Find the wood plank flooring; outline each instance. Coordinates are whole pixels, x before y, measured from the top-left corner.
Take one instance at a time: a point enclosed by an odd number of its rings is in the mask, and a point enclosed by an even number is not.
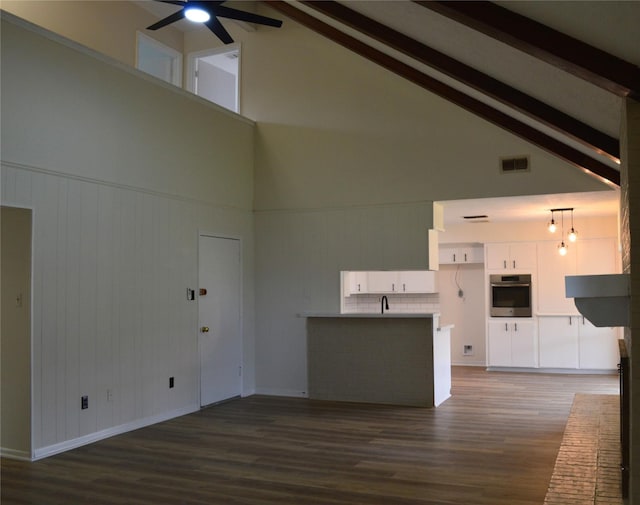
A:
[[[453,367],[453,397],[436,409],[367,405],[255,396],[226,403],[183,417],[115,437],[33,463],[1,459],[1,504],[6,505],[152,505],[248,504],[335,505],[356,504],[379,505],[542,505],[575,393],[618,394],[618,375],[555,375],[487,372],[482,368]]]

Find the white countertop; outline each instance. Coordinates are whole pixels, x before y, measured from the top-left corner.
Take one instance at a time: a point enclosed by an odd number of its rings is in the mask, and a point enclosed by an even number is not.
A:
[[[439,312],[427,313],[403,313],[385,312],[384,314],[378,313],[321,313],[307,312],[298,315],[301,317],[334,318],[390,318],[431,318],[440,316]]]

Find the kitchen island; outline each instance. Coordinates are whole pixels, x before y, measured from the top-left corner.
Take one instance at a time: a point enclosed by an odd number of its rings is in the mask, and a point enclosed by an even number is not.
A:
[[[351,313],[334,314],[319,313],[303,315],[307,321],[308,394],[313,399],[362,402],[427,407],[437,406],[450,396],[451,379],[450,366],[450,326],[439,326],[439,315],[427,313],[397,313],[375,314]]]

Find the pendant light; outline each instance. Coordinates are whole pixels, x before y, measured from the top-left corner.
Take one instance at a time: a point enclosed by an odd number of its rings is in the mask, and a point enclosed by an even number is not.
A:
[[[567,211],[567,212],[571,211],[571,230],[567,236],[568,242],[575,242],[577,239],[577,232],[574,227],[573,220],[573,208],[557,208],[553,209],[550,209],[551,215],[551,221],[547,224],[548,229],[551,233],[555,232],[557,228],[554,218],[554,212],[561,212],[561,242],[558,246],[558,251],[561,256],[565,256],[567,253],[568,245],[564,241],[564,212]]]
[[[554,211],[552,208],[551,213],[552,213],[551,220],[548,224],[548,228],[549,232],[554,233],[556,230],[556,225],[554,219]]]
[[[575,242],[577,239],[577,233],[573,225],[573,207],[571,210],[571,230],[568,235],[568,238],[570,242]]]
[[[562,238],[560,246],[558,247],[558,251],[561,256],[565,256],[567,253],[567,247],[564,242],[563,237],[564,239],[564,222],[563,215],[564,217],[564,213],[562,210],[561,214],[562,232]]]

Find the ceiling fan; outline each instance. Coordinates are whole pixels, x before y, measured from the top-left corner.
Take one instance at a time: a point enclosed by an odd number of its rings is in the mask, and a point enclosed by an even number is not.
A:
[[[156,30],[175,22],[185,18],[195,22],[200,22],[204,24],[225,44],[233,43],[233,40],[227,31],[223,26],[218,19],[219,17],[276,27],[282,26],[282,21],[228,7],[221,5],[226,0],[218,1],[196,0],[155,0],[161,2],[181,6],[180,10],[148,27],[149,30]]]

